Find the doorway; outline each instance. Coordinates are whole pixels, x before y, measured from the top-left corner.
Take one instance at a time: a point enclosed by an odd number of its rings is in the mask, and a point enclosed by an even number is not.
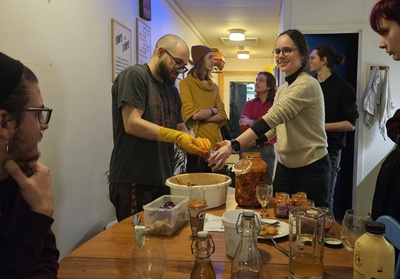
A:
[[[229,119],[231,120],[232,130],[232,134],[233,138],[238,137],[241,133],[241,129],[239,124],[239,120],[241,117],[241,115],[245,102],[254,98],[254,88],[255,82],[230,82],[230,110]]]
[[[311,34],[305,35],[311,52],[314,47],[320,44],[329,44],[333,46],[338,54],[342,53],[345,57],[345,60],[343,64],[336,67],[333,70],[352,85],[356,93],[357,91],[357,81],[358,49],[359,33],[346,33],[344,34]],[[333,210],[336,219],[342,219],[346,210],[352,208],[353,192],[353,179],[354,175],[353,171],[354,167],[355,141],[355,131],[346,133],[346,147],[342,150],[341,168],[338,174],[334,196],[334,206]]]

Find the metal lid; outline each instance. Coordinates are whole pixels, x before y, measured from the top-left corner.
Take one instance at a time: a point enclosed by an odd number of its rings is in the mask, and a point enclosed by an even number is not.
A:
[[[251,169],[252,168],[252,164],[251,160],[245,159],[243,159],[234,164],[232,168],[232,172],[233,172],[237,175],[248,173]]]

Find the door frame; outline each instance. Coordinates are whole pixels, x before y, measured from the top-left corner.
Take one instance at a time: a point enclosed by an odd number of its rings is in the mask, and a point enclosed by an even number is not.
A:
[[[218,74],[218,85],[221,97],[225,105],[225,110],[227,115],[230,115],[230,82],[255,82],[255,80],[259,71],[225,71],[223,72]],[[227,92],[227,94],[224,93]]]

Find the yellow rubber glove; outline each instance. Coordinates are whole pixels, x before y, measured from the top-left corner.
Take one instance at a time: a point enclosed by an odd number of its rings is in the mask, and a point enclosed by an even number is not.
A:
[[[194,137],[187,133],[181,132],[176,130],[163,127],[161,127],[158,136],[158,140],[162,142],[168,142],[175,143],[183,150],[187,152],[201,156],[203,156],[210,150],[204,150],[201,146],[197,145],[199,144]]]
[[[212,148],[210,140],[207,138],[195,138],[195,142],[196,146],[197,146],[203,150],[204,154],[199,154],[199,156],[200,156],[207,160],[211,154],[210,155],[211,146]]]

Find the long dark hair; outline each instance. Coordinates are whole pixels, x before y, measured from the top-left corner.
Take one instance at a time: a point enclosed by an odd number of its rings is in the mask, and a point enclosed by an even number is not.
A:
[[[382,29],[381,25],[381,21],[382,19],[395,21],[396,23],[400,25],[400,1],[398,0],[381,0],[375,4],[371,12],[370,17],[370,24],[373,30],[379,34],[381,34]]]
[[[192,75],[200,79],[204,79],[208,81],[212,80],[211,79],[211,71],[207,71],[205,75],[206,76],[201,76],[202,73],[205,68],[205,64],[204,55],[197,63],[193,65],[193,66],[188,73],[188,75]],[[208,55],[207,53],[206,55]]]
[[[9,97],[4,103],[0,105],[0,108],[6,110],[16,121],[16,125],[18,126],[21,120],[22,114],[26,105],[28,104],[30,100],[29,91],[29,87],[33,84],[38,83],[38,80],[36,76],[28,67],[24,66],[23,73],[20,80],[18,84],[12,93]]]
[[[268,91],[268,96],[267,94],[268,99],[272,102],[274,102],[275,95],[276,93],[276,80],[274,76],[270,73],[268,72],[259,72],[258,75],[260,75],[261,74],[266,76],[267,87],[268,85],[270,88]]]
[[[327,58],[327,67],[330,69],[343,63],[345,59],[344,55],[342,54],[337,54],[334,48],[330,45],[324,44],[322,44],[317,46],[313,49],[317,50],[318,55],[322,60],[323,56]]]
[[[288,29],[280,34],[278,37],[282,36],[283,35],[287,35],[292,39],[296,46],[299,52],[299,54],[303,56],[302,65],[301,67],[302,71],[306,71],[309,55],[309,49],[305,36],[299,31],[295,29]]]

